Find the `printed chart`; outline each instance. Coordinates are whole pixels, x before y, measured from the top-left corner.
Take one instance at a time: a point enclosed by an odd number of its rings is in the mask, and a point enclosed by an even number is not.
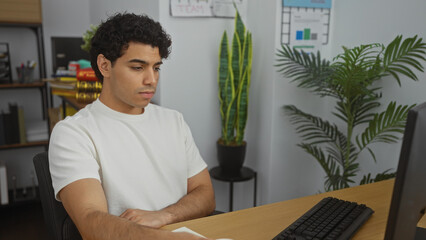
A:
[[[326,45],[328,43],[330,19],[331,4],[314,4],[310,1],[299,1],[299,2],[288,0],[283,0],[282,15],[281,44],[288,44],[293,47],[300,49],[306,52],[315,52],[319,50],[322,45]],[[327,3],[327,0],[322,2]]]

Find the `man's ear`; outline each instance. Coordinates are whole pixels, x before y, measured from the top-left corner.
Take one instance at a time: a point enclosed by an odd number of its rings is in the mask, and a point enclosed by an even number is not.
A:
[[[111,74],[111,70],[112,66],[111,61],[108,60],[103,54],[99,54],[97,58],[97,64],[99,69],[101,73],[104,77],[105,78],[109,78]]]

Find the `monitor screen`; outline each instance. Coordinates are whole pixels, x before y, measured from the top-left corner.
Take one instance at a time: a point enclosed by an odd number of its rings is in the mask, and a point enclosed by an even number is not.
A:
[[[89,53],[81,49],[81,46],[84,42],[81,37],[51,37],[52,45],[52,62],[53,72],[56,72],[57,68],[67,69],[69,61],[77,61],[83,59],[89,60],[90,58]]]
[[[426,239],[423,235],[425,231],[421,229],[417,229],[417,223],[424,213],[426,205],[426,102],[415,107],[409,111],[406,124],[402,145],[398,167],[389,214],[385,237],[386,240],[412,239]]]

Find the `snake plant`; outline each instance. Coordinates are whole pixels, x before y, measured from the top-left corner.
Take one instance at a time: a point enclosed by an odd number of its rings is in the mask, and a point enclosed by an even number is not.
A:
[[[375,162],[377,157],[370,146],[374,143],[396,143],[404,130],[407,113],[415,105],[398,105],[393,100],[381,113],[377,109],[381,105],[379,101],[382,96],[380,84],[384,83],[393,78],[401,85],[400,75],[418,81],[414,69],[423,72],[424,68],[421,63],[426,61],[426,43],[416,36],[403,40],[402,36],[397,36],[389,45],[377,44],[370,44],[358,46],[351,49],[343,48],[343,53],[335,57],[332,63],[321,58],[320,53],[314,54],[308,54],[283,45],[277,54],[279,71],[297,83],[299,87],[310,89],[313,93],[323,97],[333,97],[335,104],[332,114],[342,121],[344,128],[340,129],[341,124],[336,124],[305,112],[292,105],[283,106],[290,118],[290,122],[297,126],[296,131],[302,137],[302,142],[298,146],[308,153],[319,163],[326,173],[325,187],[326,191],[348,187],[352,184],[360,168],[358,161],[359,154],[367,150]],[[374,178],[369,174],[364,176],[360,183],[366,183],[396,176],[388,169]],[[383,78],[381,82],[376,81]]]
[[[231,45],[229,49],[227,33],[224,31],[221,42],[219,52],[218,78],[220,109],[222,132],[220,142],[225,145],[243,145],[244,133],[248,115],[248,101],[252,62],[252,36],[250,32],[246,30],[245,26],[237,10],[236,12],[235,23],[235,28]]]

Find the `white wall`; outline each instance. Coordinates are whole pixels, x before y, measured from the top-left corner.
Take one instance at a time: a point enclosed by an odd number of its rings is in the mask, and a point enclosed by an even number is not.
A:
[[[75,0],[71,1],[63,0],[42,0],[42,8],[44,40],[46,63],[47,76],[49,77],[53,74],[52,63],[51,37],[81,37],[84,32],[89,28],[90,23],[89,0]]]
[[[108,0],[89,0],[90,10],[90,23],[96,25],[100,24],[101,21],[105,21],[108,17],[118,12],[125,12],[139,14],[146,14],[155,20],[158,21],[159,12],[158,7],[158,2],[150,0],[128,0],[124,1]]]
[[[160,18],[160,22],[172,39],[172,53],[162,66],[160,82],[161,96],[161,105],[178,110],[183,114],[185,119],[190,127],[197,145],[204,159],[210,167],[217,166],[216,153],[216,142],[220,135],[220,126],[219,103],[217,96],[217,80],[218,50],[220,39],[225,29],[227,29],[229,34],[233,24],[233,19],[215,18],[179,18],[170,16],[169,0],[159,0]],[[214,181],[218,205],[218,209],[227,210],[228,206],[228,194],[227,189],[228,185],[222,182]]]

